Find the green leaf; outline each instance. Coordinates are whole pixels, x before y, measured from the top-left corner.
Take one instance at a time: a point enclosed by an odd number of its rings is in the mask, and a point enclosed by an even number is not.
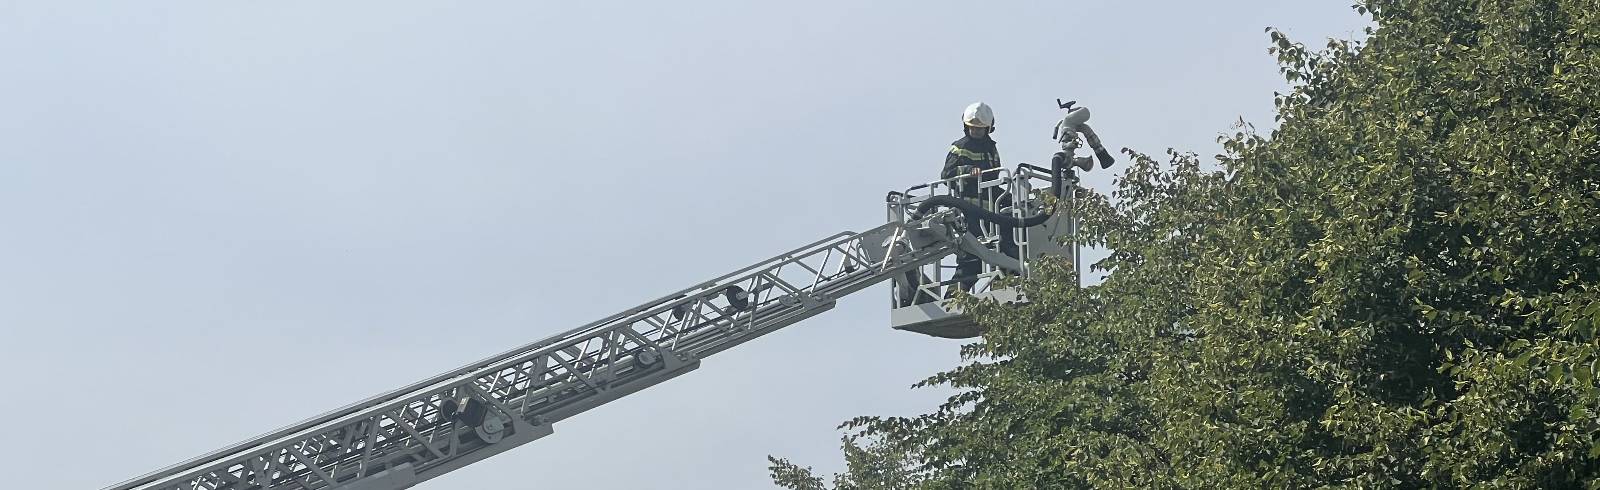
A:
[[[981,341],[961,350],[966,362],[924,384],[958,391],[960,397],[915,418],[870,419],[847,429],[876,445],[847,448],[836,488],[1107,488],[1528,487],[1600,480],[1600,467],[1578,460],[1584,443],[1600,459],[1600,447],[1589,440],[1596,401],[1594,336],[1600,321],[1600,165],[1596,164],[1600,83],[1589,55],[1600,36],[1600,21],[1590,0],[1480,2],[1437,0],[1426,2],[1359,2],[1377,24],[1359,47],[1335,42],[1319,53],[1271,28],[1266,42],[1290,87],[1282,96],[1262,92],[1260,102],[1273,101],[1275,128],[1259,136],[1246,127],[1201,129],[1223,134],[1215,163],[1175,149],[1162,161],[1134,151],[1108,196],[1093,192],[1084,200],[1083,239],[1110,252],[1098,266],[1111,272],[1100,284],[1079,290],[1068,265],[1040,263],[1020,285],[1029,302],[1010,306],[972,304],[969,313],[987,331]],[[1570,411],[1565,423],[1547,421],[1550,409]],[[804,485],[812,474],[793,471],[790,482]],[[1214,163],[1226,172],[1214,177],[1205,169]]]

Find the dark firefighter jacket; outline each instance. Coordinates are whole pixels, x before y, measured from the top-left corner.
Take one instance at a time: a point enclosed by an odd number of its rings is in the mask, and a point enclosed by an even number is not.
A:
[[[973,168],[986,170],[1001,167],[996,143],[991,139],[976,139],[969,136],[964,136],[952,143],[941,174],[941,180],[970,174]],[[978,189],[979,178],[965,178],[955,184],[956,195],[963,197],[980,197]]]

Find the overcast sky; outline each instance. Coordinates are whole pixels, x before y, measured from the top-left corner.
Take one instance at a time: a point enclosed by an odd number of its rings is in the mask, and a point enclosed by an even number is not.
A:
[[[99,488],[562,330],[840,231],[878,225],[885,192],[935,178],[966,103],[983,99],[996,110],[1002,156],[1010,162],[1048,162],[1056,97],[1079,99],[1106,144],[1159,154],[1169,147],[1210,155],[1236,118],[1271,126],[1272,91],[1284,89],[1262,28],[1276,25],[1307,44],[1356,36],[1363,23],[1348,2],[700,2],[140,1],[0,0],[0,382],[8,396],[0,468],[9,488]],[[889,330],[886,285],[844,299],[836,310],[709,359],[695,372],[556,425],[556,435],[426,483],[429,488],[765,488],[768,453],[831,471],[842,467],[835,425],[856,415],[910,415],[932,410],[948,393],[907,386],[956,363],[958,343]],[[1112,172],[1096,170],[1086,181],[1107,190]]]

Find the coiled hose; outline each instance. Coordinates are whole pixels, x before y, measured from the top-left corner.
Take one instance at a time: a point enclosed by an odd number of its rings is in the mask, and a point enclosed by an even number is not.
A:
[[[964,215],[976,218],[980,220],[1016,227],[1030,227],[1042,224],[1053,215],[1053,210],[1044,210],[1035,215],[1021,218],[997,213],[984,209],[981,205],[953,196],[933,196],[920,203],[915,214],[919,216],[925,215],[936,207],[951,207],[959,209]]]
[[[1054,214],[1054,207],[1044,209],[1038,214],[1021,218],[1002,214],[985,209],[980,205],[955,196],[932,196],[918,205],[913,214],[915,216],[924,216],[940,207],[950,207],[958,209],[965,215],[984,221],[1022,228],[1037,226],[1047,221]],[[1066,155],[1058,152],[1052,160],[1052,185],[1059,199],[1066,192],[1063,185],[1063,178]]]

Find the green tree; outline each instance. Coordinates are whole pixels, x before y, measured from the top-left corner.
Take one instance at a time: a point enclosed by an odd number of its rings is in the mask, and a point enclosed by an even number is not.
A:
[[[1332,41],[1314,51],[1269,29],[1270,45],[1294,91],[1276,96],[1278,128],[1264,135],[1243,124],[1209,171],[1195,155],[1170,153],[1165,164],[1135,152],[1111,199],[1090,200],[1084,213],[1089,237],[1112,252],[1094,267],[1112,272],[1103,283],[1079,290],[1068,264],[1050,261],[1019,285],[1033,301],[1023,307],[973,303],[969,311],[987,331],[982,341],[961,348],[967,364],[925,380],[961,390],[935,412],[910,418],[863,417],[845,423],[848,468],[832,480],[836,488],[1174,488],[1423,487],[1600,488],[1600,339],[1600,8],[1595,0],[1370,0],[1354,7],[1376,22],[1364,42]],[[789,488],[827,488],[810,470],[774,458],[774,481]]]

